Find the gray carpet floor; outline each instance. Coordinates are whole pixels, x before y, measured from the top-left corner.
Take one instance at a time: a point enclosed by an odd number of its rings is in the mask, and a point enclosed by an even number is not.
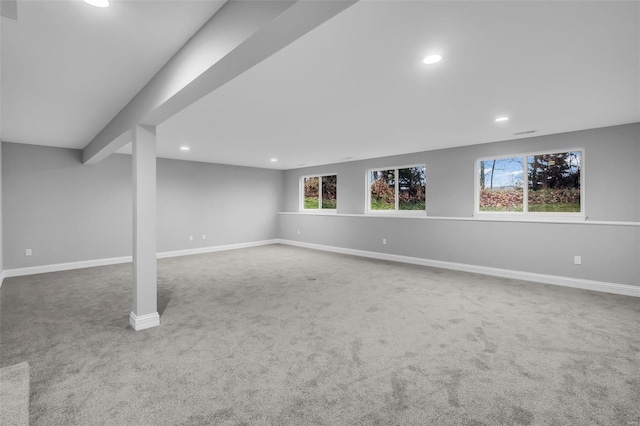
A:
[[[278,245],[159,260],[159,327],[135,333],[128,325],[131,299],[131,265],[118,265],[6,279],[0,293],[0,367],[28,361],[31,371],[31,425],[157,425],[161,424],[268,425],[569,425],[640,425],[640,299],[628,297],[340,255]]]
[[[29,389],[30,381],[30,377],[29,366],[27,362],[22,362],[17,364],[0,368],[0,425],[5,426],[29,426],[29,397],[30,393]]]

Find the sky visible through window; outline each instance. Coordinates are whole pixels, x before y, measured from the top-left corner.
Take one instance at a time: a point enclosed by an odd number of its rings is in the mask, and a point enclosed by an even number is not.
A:
[[[514,157],[512,158],[507,158],[487,160],[484,161],[484,172],[485,187],[497,189],[500,188],[507,188],[522,187],[524,174],[523,161],[523,157]]]
[[[566,151],[479,160],[478,164],[479,176],[479,211],[514,212],[581,212],[581,163],[582,153],[578,151]]]

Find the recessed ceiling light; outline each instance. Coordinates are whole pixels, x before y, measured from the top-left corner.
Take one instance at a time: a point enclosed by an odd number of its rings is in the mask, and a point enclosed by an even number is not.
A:
[[[109,6],[109,0],[83,0],[87,3],[93,6],[97,7],[104,8]]]
[[[429,55],[423,59],[423,63],[426,64],[434,64],[440,61],[442,58],[441,56],[436,54],[431,54],[433,55]]]
[[[271,158],[270,161],[273,162],[277,162],[278,161],[277,158]]]
[[[503,117],[499,117],[495,119],[495,122],[501,122],[509,120],[509,117],[505,116],[501,116]]]
[[[182,151],[189,151],[190,149],[190,147],[186,146],[181,146],[180,149]]]

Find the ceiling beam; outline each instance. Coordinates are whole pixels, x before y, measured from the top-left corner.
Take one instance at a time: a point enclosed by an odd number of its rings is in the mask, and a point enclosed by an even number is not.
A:
[[[118,150],[129,142],[129,129],[138,124],[156,126],[193,103],[244,72],[355,3],[358,0],[338,0],[262,1],[230,0],[203,26],[83,150],[83,163],[88,164],[97,162]]]
[[[0,16],[12,19],[17,21],[17,0],[0,0]]]

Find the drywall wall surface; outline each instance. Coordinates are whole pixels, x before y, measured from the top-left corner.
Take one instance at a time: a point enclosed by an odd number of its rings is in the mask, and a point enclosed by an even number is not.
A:
[[[130,256],[132,245],[132,160],[131,155],[115,154],[94,165],[82,165],[80,150],[5,143],[3,152],[4,226],[5,270],[10,269]],[[169,252],[222,245],[253,242],[277,238],[277,212],[282,209],[283,171],[163,159],[157,159],[157,252]],[[32,256],[25,256],[25,249],[32,249]]]
[[[3,272],[4,268],[3,267],[4,263],[3,258],[3,209],[2,183],[2,142],[0,139],[0,285],[2,284],[3,276]]]
[[[486,222],[470,220],[390,218],[363,216],[280,214],[281,239],[334,247],[404,256],[469,265],[627,285],[640,286],[640,271],[637,266],[640,255],[639,235],[640,227],[566,223]],[[581,256],[582,265],[574,265],[574,256]]]
[[[283,171],[174,160],[158,159],[157,167],[158,239],[158,251],[162,252],[267,240],[277,238],[277,213],[282,207],[282,193]]]
[[[584,148],[583,169],[585,176],[585,209],[588,220],[640,222],[640,192],[637,187],[640,180],[640,169],[637,165],[640,160],[640,123],[536,137],[531,137],[514,140],[423,152],[418,153],[291,170],[285,171],[285,211],[292,212],[299,210],[300,190],[300,176],[313,174],[338,173],[338,212],[345,214],[361,214],[365,210],[366,175],[367,169],[419,164],[426,164],[427,186],[427,211],[429,216],[454,217],[472,217],[474,212],[475,166],[478,159],[484,157]]]
[[[0,285],[1,287],[4,278],[3,271],[3,264],[4,266],[3,257],[3,225],[2,212],[3,208],[2,185],[2,140],[0,137]],[[0,135],[2,135],[2,109],[0,105]],[[1,82],[2,64],[2,56],[0,53],[0,80]],[[3,20],[0,17],[0,32],[1,34],[2,22]],[[2,88],[0,83],[0,99],[2,98],[1,96]]]
[[[3,143],[3,149],[4,241],[5,269],[9,269],[108,258],[131,255],[132,227],[131,157],[120,155],[112,156],[95,165],[89,166],[81,165],[81,150],[57,148],[9,143]],[[31,257],[25,255],[25,249],[32,249]]]
[[[639,286],[640,282],[640,227],[636,226],[640,219],[640,123],[507,141],[291,170],[284,172],[285,212],[298,212],[300,200],[300,176],[337,172],[338,178],[338,215],[298,214],[281,214],[279,226],[280,238],[322,245],[524,272]],[[475,163],[483,157],[576,149],[584,149],[583,165],[586,223],[564,223],[498,222],[474,220]],[[401,166],[425,163],[427,179],[427,216],[451,219],[413,219],[364,215],[367,186],[366,174],[369,169]],[[593,221],[637,223],[633,226],[588,223]],[[574,256],[582,256],[582,265],[574,265]]]

